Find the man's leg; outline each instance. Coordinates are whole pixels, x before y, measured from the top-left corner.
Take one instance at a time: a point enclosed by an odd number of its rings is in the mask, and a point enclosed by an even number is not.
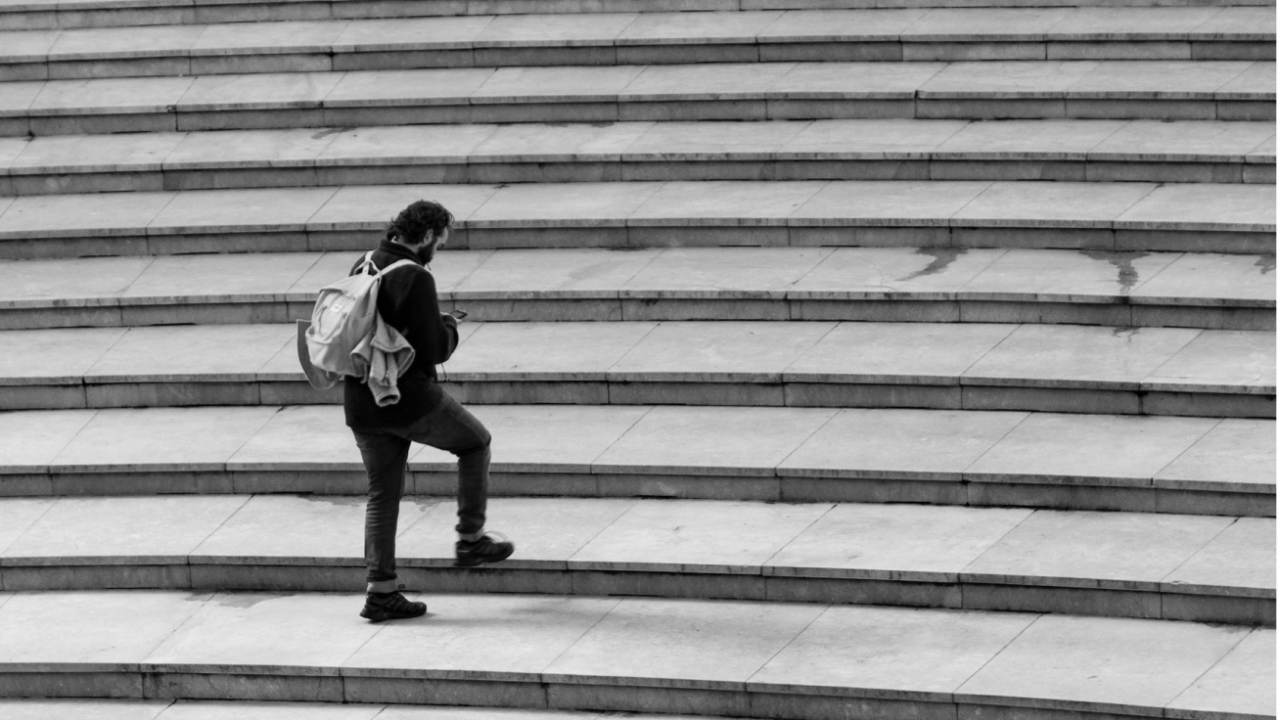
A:
[[[490,434],[480,421],[453,398],[445,394],[439,405],[415,424],[407,435],[410,439],[451,453],[458,457],[458,523],[455,528],[459,535],[457,548],[459,564],[474,565],[500,561],[512,554],[513,546],[508,542],[495,542],[484,533],[490,458]]]
[[[365,533],[365,556],[367,567],[367,591],[371,593],[387,593],[396,591],[395,545],[399,507],[403,491],[410,441],[389,433],[353,429],[368,477],[369,483]]]

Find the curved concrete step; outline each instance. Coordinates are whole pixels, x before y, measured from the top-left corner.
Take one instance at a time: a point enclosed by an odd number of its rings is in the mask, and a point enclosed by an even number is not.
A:
[[[400,579],[411,587],[444,592],[544,593],[562,595],[621,595],[956,608],[1275,625],[1275,519],[886,504],[768,504],[724,501],[548,498],[496,498],[488,505],[488,523],[517,542],[514,557],[489,571],[453,568],[455,503],[418,497],[403,503],[395,546]],[[343,496],[197,496],[0,500],[6,531],[0,538],[0,582],[6,591],[126,588],[146,589],[360,591],[364,586],[364,499]]]
[[[358,129],[234,131],[0,139],[0,195],[381,184],[760,180],[767,181],[840,180],[932,181],[1047,180],[1072,182],[1275,183],[1275,123],[1256,122],[1176,122],[1092,120],[966,122],[961,120],[829,120],[825,121],[481,125],[379,127]]]
[[[373,720],[377,718],[384,720],[604,720],[610,713],[557,710],[525,710],[484,707],[440,707],[373,703],[275,702],[153,699],[85,699],[11,698],[0,700],[0,713],[10,720],[46,720],[57,717],[72,717],[82,720],[244,720]],[[664,720],[667,716],[635,713],[636,720]]]
[[[475,405],[471,409],[493,434],[492,496],[651,497],[774,502],[905,502],[933,504],[1275,517],[1275,421],[896,409],[717,408],[712,407]],[[339,406],[319,406],[31,411],[0,414],[0,426],[11,441],[0,449],[0,496],[274,493],[364,494],[368,489],[364,468]],[[449,497],[457,491],[454,457],[419,445],[410,458],[407,494]]]
[[[548,0],[453,0],[449,2],[425,3],[408,0],[248,0],[244,2],[176,0],[8,0],[0,6],[0,30],[39,30],[223,23],[248,23],[366,19],[404,19],[409,18],[501,15],[672,12],[726,12],[740,9],[740,0]],[[1195,0],[1204,7],[1275,7],[1269,0]],[[1079,6],[1104,5],[1148,7],[1159,5],[1158,0],[1076,0]],[[968,0],[974,6],[1016,6],[1029,0]],[[843,0],[844,7],[871,9],[878,3],[870,1]],[[749,10],[775,9],[753,0],[749,0]],[[778,9],[806,9],[792,0],[790,8],[777,1]],[[826,0],[816,5],[832,7],[832,0]],[[899,0],[881,0],[881,5]]]
[[[249,0],[233,4],[222,0],[8,0],[0,5],[0,30],[17,30],[288,21],[313,21],[382,18],[556,14],[776,11],[860,9],[981,8],[1039,8],[1044,4],[1035,0],[966,0],[962,3],[938,0],[692,0],[555,0],[457,0],[427,4],[408,0]],[[1194,0],[1171,3],[1164,0],[1064,0],[1056,6],[1090,8],[1168,8],[1174,17],[1183,17],[1187,5],[1204,12],[1223,10],[1217,21],[1233,28],[1241,15],[1251,13],[1263,19],[1274,18],[1274,0]],[[1207,32],[1217,27],[1216,22],[1196,26]]]
[[[586,66],[287,73],[14,82],[0,84],[0,136],[126,132],[418,124],[876,118],[966,119],[1059,118],[1234,120],[1275,120],[1275,61],[1001,61],[997,62],[830,63],[792,62],[719,64]]]
[[[1275,630],[1137,619],[855,606],[658,599],[469,595],[425,595],[431,614],[419,620],[374,626],[357,617],[361,595],[103,591],[0,595],[0,625],[8,640],[0,650],[3,695],[104,696],[131,698],[222,698],[381,703],[389,702],[684,713],[796,719],[868,714],[941,718],[962,712],[1022,714],[1038,710],[1104,713],[1117,717],[1247,718],[1273,714]],[[50,636],[46,628],[55,618],[64,631]]]
[[[501,187],[477,185],[364,186],[0,197],[0,257],[25,258],[223,252],[367,251],[382,237],[386,222],[409,203],[426,197],[444,203],[458,220],[449,245],[474,250],[499,248],[727,246],[851,246],[946,248],[1055,248],[1129,252],[1275,253],[1275,194],[1265,185],[991,182],[749,182],[711,182],[526,184]]]
[[[462,309],[475,321],[834,320],[917,322],[1014,322],[1258,330],[1275,330],[1274,257],[1185,253],[1136,254],[1048,250],[951,250],[890,248],[686,248],[635,250],[482,250],[445,253],[435,264],[435,279],[442,309]],[[290,322],[308,319],[319,288],[344,276],[360,255],[333,252],[0,261],[0,329]]]
[[[191,25],[0,33],[0,81],[271,72],[567,65],[619,65],[809,61],[1120,60],[1275,60],[1275,8],[1170,7],[1166,8],[1064,8],[807,10],[647,13],[611,13],[349,20],[213,25]]]
[[[1262,418],[1275,418],[1275,333],[1164,328],[1131,329],[1062,325],[812,322],[635,322],[625,323],[463,323],[462,343],[442,374],[446,386],[463,402],[482,404],[673,404],[814,407],[895,407]],[[16,409],[265,404],[339,402],[342,388],[319,392],[308,385],[299,367],[294,326],[246,324],[2,331],[0,339],[7,351],[0,361],[0,408]]]

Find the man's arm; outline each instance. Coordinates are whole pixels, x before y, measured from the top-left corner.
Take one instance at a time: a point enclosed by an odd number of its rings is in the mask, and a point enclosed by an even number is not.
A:
[[[447,361],[458,344],[458,335],[456,321],[448,322],[440,312],[434,280],[430,273],[424,270],[399,271],[411,276],[411,281],[407,293],[401,303],[397,313],[404,321],[404,336],[414,348],[417,360],[424,360],[431,364],[439,364]]]

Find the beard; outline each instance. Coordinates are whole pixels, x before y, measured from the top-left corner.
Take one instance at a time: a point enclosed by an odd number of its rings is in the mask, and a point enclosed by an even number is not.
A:
[[[415,253],[420,262],[425,265],[430,263],[434,258],[437,243],[431,242],[416,250]]]

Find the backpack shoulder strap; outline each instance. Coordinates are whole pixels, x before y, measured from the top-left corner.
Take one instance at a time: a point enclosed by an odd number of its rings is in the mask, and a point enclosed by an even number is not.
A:
[[[360,263],[357,265],[355,273],[368,274],[369,267],[373,269],[373,273],[371,274],[377,275],[378,271],[372,260],[373,251],[369,251],[364,256]]]
[[[407,265],[420,267],[418,264],[411,260],[407,259],[401,259],[389,265],[378,272],[378,275],[384,275],[399,267]]]

